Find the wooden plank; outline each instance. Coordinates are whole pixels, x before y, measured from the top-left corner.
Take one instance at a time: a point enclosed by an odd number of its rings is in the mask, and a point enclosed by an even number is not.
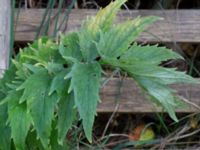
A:
[[[11,9],[11,0],[0,0],[0,70],[3,70],[7,68],[8,66],[8,61],[10,46],[10,25]],[[0,76],[2,73],[2,71],[0,71]]]
[[[121,81],[118,79],[113,79],[108,82],[108,84],[101,89],[101,98],[102,102],[98,105],[98,112],[102,113],[109,112],[113,112],[115,109],[117,104],[118,106],[118,112],[125,113],[142,113],[157,112],[161,112],[162,110],[161,108],[156,105],[151,103],[147,97],[140,89],[135,83],[132,79],[125,79]],[[178,95],[182,96],[183,97],[189,101],[196,104],[200,107],[200,94],[199,90],[200,88],[200,84],[195,85],[177,84],[176,85],[172,85],[173,88],[177,90]],[[187,106],[189,107],[184,107],[180,109],[177,109],[177,112],[195,112],[200,111],[192,106]]]
[[[130,18],[134,18],[137,16],[142,16],[153,15],[162,17],[165,20],[158,21],[148,29],[146,33],[142,34],[138,40],[138,41],[147,42],[200,42],[200,11],[198,10],[135,10],[131,11],[121,11],[118,15],[118,21],[122,21]],[[45,10],[43,9],[28,9],[20,11],[19,17],[16,21],[17,26],[16,29],[16,38],[15,36],[16,41],[33,41],[34,37],[35,37],[35,33],[42,19],[43,14]],[[80,26],[82,21],[88,16],[92,16],[96,14],[96,10],[84,10],[77,9],[79,10],[73,10],[69,17],[68,27],[68,31],[77,30]],[[57,11],[55,9],[51,18],[52,29],[54,22],[54,17]]]

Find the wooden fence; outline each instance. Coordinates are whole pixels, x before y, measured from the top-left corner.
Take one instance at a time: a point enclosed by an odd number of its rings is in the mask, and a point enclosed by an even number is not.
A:
[[[153,15],[162,17],[164,19],[157,22],[149,28],[139,37],[137,41],[141,42],[150,43],[155,42],[153,43],[170,42],[168,43],[185,42],[196,43],[200,42],[200,10],[136,10],[134,11],[121,11],[118,15],[117,21],[119,22],[125,20],[129,18],[133,18],[139,15],[142,16]],[[131,79],[126,79],[122,80],[118,79],[111,79],[106,86],[101,88],[101,98],[102,102],[98,106],[98,112],[110,112],[118,110],[119,112],[126,113],[151,112],[162,111],[162,109],[156,106],[149,102],[145,95]],[[30,42],[34,40],[36,33],[42,19],[43,14],[45,10],[43,9],[29,9],[25,10],[21,10],[15,22],[16,29],[15,34],[15,40],[19,42]],[[186,85],[176,84],[171,86],[179,92],[176,92],[183,97],[189,102],[194,103],[200,106],[200,84],[196,85]],[[78,29],[80,27],[81,23],[87,16],[91,16],[96,14],[96,10],[73,10],[69,17],[67,32]],[[0,46],[1,51],[0,60],[0,65],[4,70],[7,65],[8,52],[6,48],[2,51]],[[200,111],[191,106],[188,107],[177,110],[177,112],[195,112]],[[57,11],[55,9],[51,17],[51,21],[52,27],[54,24],[54,17]],[[3,40],[0,40],[0,45],[1,45]],[[0,27],[0,33],[2,32]]]

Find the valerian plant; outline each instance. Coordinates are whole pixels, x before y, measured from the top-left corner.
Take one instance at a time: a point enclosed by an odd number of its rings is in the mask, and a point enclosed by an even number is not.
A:
[[[82,25],[79,31],[73,32],[66,35],[61,35],[58,41],[54,41],[48,38],[42,38],[20,51],[17,57],[13,60],[11,65],[0,81],[0,148],[3,150],[9,150],[12,142],[18,150],[23,150],[27,149],[27,141],[31,140],[32,146],[41,149],[60,149],[66,140],[66,136],[75,121],[80,119],[87,139],[92,143],[92,129],[96,113],[96,109],[99,99],[99,91],[101,87],[102,74],[104,65],[112,66],[112,68],[120,68],[120,70],[128,73],[149,96],[152,101],[162,106],[169,114],[172,119],[177,121],[175,110],[179,104],[178,99],[173,90],[167,85],[175,83],[197,83],[194,79],[184,73],[175,71],[175,69],[164,68],[159,65],[162,62],[171,59],[183,59],[180,55],[164,47],[152,46],[148,45],[144,46],[139,45],[134,41],[146,27],[156,21],[158,17],[151,16],[142,18],[138,17],[133,20],[129,20],[119,24],[114,24],[113,21],[117,12],[127,0],[117,0],[105,8],[100,10],[96,16],[88,18]]]

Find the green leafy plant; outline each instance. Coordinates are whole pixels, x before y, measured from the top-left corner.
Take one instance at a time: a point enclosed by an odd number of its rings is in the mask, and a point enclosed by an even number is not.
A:
[[[175,110],[179,103],[174,91],[168,87],[169,84],[176,83],[197,83],[193,78],[175,70],[159,66],[160,63],[167,60],[181,58],[178,54],[164,47],[152,46],[140,46],[134,41],[146,27],[156,21],[159,17],[139,17],[133,20],[129,20],[123,23],[115,24],[113,22],[117,12],[126,0],[117,0],[105,8],[100,10],[96,16],[88,18],[83,24],[79,31],[70,33],[67,35],[61,35],[60,39],[56,42],[48,38],[41,38],[19,52],[18,56],[13,60],[9,69],[5,72],[4,76],[0,81],[0,148],[4,150],[9,150],[12,140],[17,150],[27,149],[27,145],[41,149],[60,149],[65,142],[66,135],[74,123],[79,119],[81,120],[86,137],[92,143],[92,129],[96,113],[96,109],[99,99],[99,91],[101,87],[102,74],[104,65],[108,65],[114,68],[118,68],[123,72],[127,72],[150,97],[150,99],[163,107],[176,122]]]

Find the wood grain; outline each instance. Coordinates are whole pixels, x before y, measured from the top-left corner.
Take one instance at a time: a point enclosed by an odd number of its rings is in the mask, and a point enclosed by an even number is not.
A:
[[[142,113],[157,112],[161,112],[162,110],[163,109],[154,104],[152,104],[146,94],[144,94],[132,79],[127,79],[121,80],[117,79],[113,79],[108,82],[108,84],[101,89],[101,98],[102,102],[98,104],[98,112],[102,113],[105,112],[113,112],[118,104],[118,112],[125,113]],[[189,101],[196,104],[200,106],[200,91],[199,93],[200,85],[200,81],[199,84],[193,85],[180,84],[172,85],[173,89],[177,90],[177,94],[183,97]],[[200,111],[192,106],[187,105],[189,107],[185,107],[178,109],[177,108],[177,112],[195,112]]]
[[[11,0],[0,0],[0,70],[4,70],[5,69],[8,67],[8,60],[10,48],[10,25],[11,9]],[[1,71],[0,71],[0,75],[1,75]]]
[[[118,22],[132,18],[134,18],[137,16],[142,16],[153,15],[162,17],[165,20],[158,21],[153,25],[146,30],[146,32],[141,35],[138,41],[147,42],[200,42],[200,11],[198,10],[135,10],[133,11],[121,11],[118,15],[118,19],[117,17]],[[42,19],[43,14],[45,10],[43,9],[27,9],[25,10],[20,10],[20,13],[16,20],[16,38],[15,36],[16,41],[32,41],[35,37],[36,30],[37,30]],[[88,16],[92,16],[96,14],[97,10],[85,10],[79,9],[77,10],[73,10],[70,15],[69,18],[67,31],[77,30],[80,26],[83,20]],[[58,10],[54,10],[51,19],[52,29],[55,22],[55,15]]]

